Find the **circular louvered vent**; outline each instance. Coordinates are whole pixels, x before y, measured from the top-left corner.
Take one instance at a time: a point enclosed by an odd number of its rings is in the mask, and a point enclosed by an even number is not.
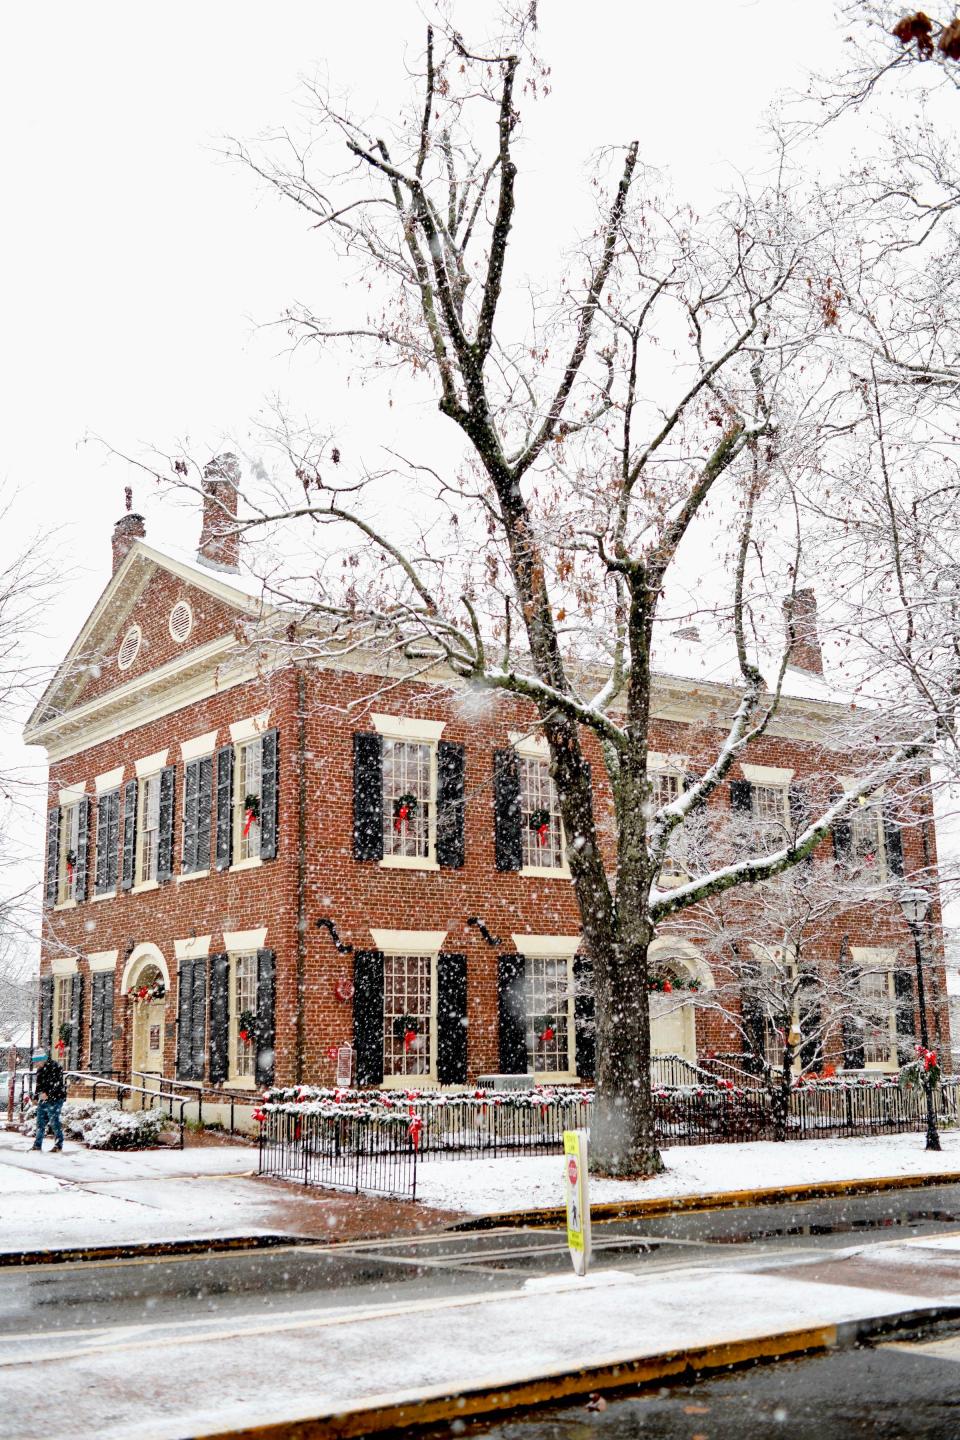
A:
[[[180,600],[174,606],[169,617],[169,630],[172,637],[177,643],[183,643],[190,634],[193,624],[193,614],[190,604],[185,600]]]
[[[140,648],[142,637],[142,632],[139,625],[134,625],[126,632],[118,652],[118,669],[125,670],[130,668],[136,658]]]

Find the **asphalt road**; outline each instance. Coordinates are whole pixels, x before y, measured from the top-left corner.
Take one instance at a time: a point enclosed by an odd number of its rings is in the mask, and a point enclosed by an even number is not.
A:
[[[27,1361],[32,1344],[47,1350],[58,1331],[87,1334],[147,1324],[173,1330],[185,1325],[200,1331],[225,1320],[261,1322],[272,1313],[289,1315],[301,1310],[342,1309],[510,1290],[527,1277],[562,1271],[569,1262],[563,1234],[555,1230],[504,1230],[332,1246],[306,1244],[268,1250],[160,1260],[103,1261],[0,1270],[0,1336]],[[865,1197],[665,1216],[652,1219],[603,1223],[594,1227],[594,1268],[632,1269],[651,1275],[675,1267],[743,1264],[787,1265],[848,1247],[955,1230],[960,1226],[960,1185]]]
[[[753,1367],[727,1375],[626,1398],[609,1399],[599,1412],[581,1401],[567,1407],[545,1409],[492,1425],[474,1423],[452,1429],[466,1440],[615,1440],[728,1440],[908,1440],[957,1440],[960,1435],[960,1335],[908,1344],[888,1344]]]

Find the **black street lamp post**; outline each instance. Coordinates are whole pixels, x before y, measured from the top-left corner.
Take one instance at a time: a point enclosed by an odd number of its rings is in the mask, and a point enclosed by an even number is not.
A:
[[[899,899],[902,910],[913,937],[916,963],[921,1046],[929,1054],[929,1041],[920,937],[920,927],[928,914],[930,906],[930,897],[925,889],[907,886],[900,892]],[[927,1081],[923,1070],[927,1117],[926,1150],[941,1151],[941,1145],[938,1132],[932,1086]]]

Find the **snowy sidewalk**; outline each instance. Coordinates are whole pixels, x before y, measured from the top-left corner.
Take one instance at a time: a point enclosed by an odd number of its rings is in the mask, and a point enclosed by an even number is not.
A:
[[[392,1423],[450,1416],[551,1393],[583,1393],[585,1389],[680,1373],[688,1363],[709,1368],[763,1354],[787,1354],[852,1338],[842,1327],[871,1328],[884,1319],[960,1302],[960,1235],[831,1252],[827,1266],[767,1259],[754,1265],[731,1259],[721,1265],[643,1274],[643,1269],[608,1271],[578,1282],[566,1268],[555,1276],[532,1279],[510,1292],[402,1302],[364,1309],[314,1311],[95,1329],[8,1336],[0,1356],[0,1436],[21,1439],[49,1432],[49,1395],[69,1396],[56,1415],[58,1436],[98,1436],[103,1440],[170,1440],[183,1435],[221,1435],[273,1425],[278,1436],[299,1420],[353,1410],[373,1412],[343,1428],[339,1420],[310,1429],[310,1434],[357,1434]]]
[[[960,1174],[960,1131],[943,1133],[941,1153],[925,1151],[923,1133],[871,1138],[723,1144],[665,1149],[663,1155],[666,1171],[653,1179],[637,1182],[591,1179],[591,1204],[722,1194],[769,1188],[786,1188],[826,1182],[873,1180],[883,1177]],[[562,1204],[562,1158],[550,1155],[535,1158],[422,1161],[417,1168],[417,1199],[426,1206],[462,1210],[478,1215],[548,1209]]]

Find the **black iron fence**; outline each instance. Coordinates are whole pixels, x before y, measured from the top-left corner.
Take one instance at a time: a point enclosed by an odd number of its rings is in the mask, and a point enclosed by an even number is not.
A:
[[[418,1161],[512,1157],[562,1153],[564,1130],[590,1127],[590,1092],[571,1091],[559,1096],[445,1097],[441,1103],[420,1096],[405,1102],[405,1113],[370,1114],[358,1096],[356,1115],[345,1105],[327,1112],[291,1104],[264,1109],[260,1137],[260,1172],[265,1174],[333,1188],[415,1199]],[[922,1131],[926,1125],[924,1095],[889,1083],[798,1088],[791,1093],[785,1131],[788,1140],[866,1136]],[[663,1148],[774,1139],[776,1124],[773,1099],[765,1090],[690,1088],[658,1090],[653,1097],[656,1140]],[[960,1083],[951,1076],[936,1090],[937,1111],[942,1126],[956,1126],[960,1117]]]

